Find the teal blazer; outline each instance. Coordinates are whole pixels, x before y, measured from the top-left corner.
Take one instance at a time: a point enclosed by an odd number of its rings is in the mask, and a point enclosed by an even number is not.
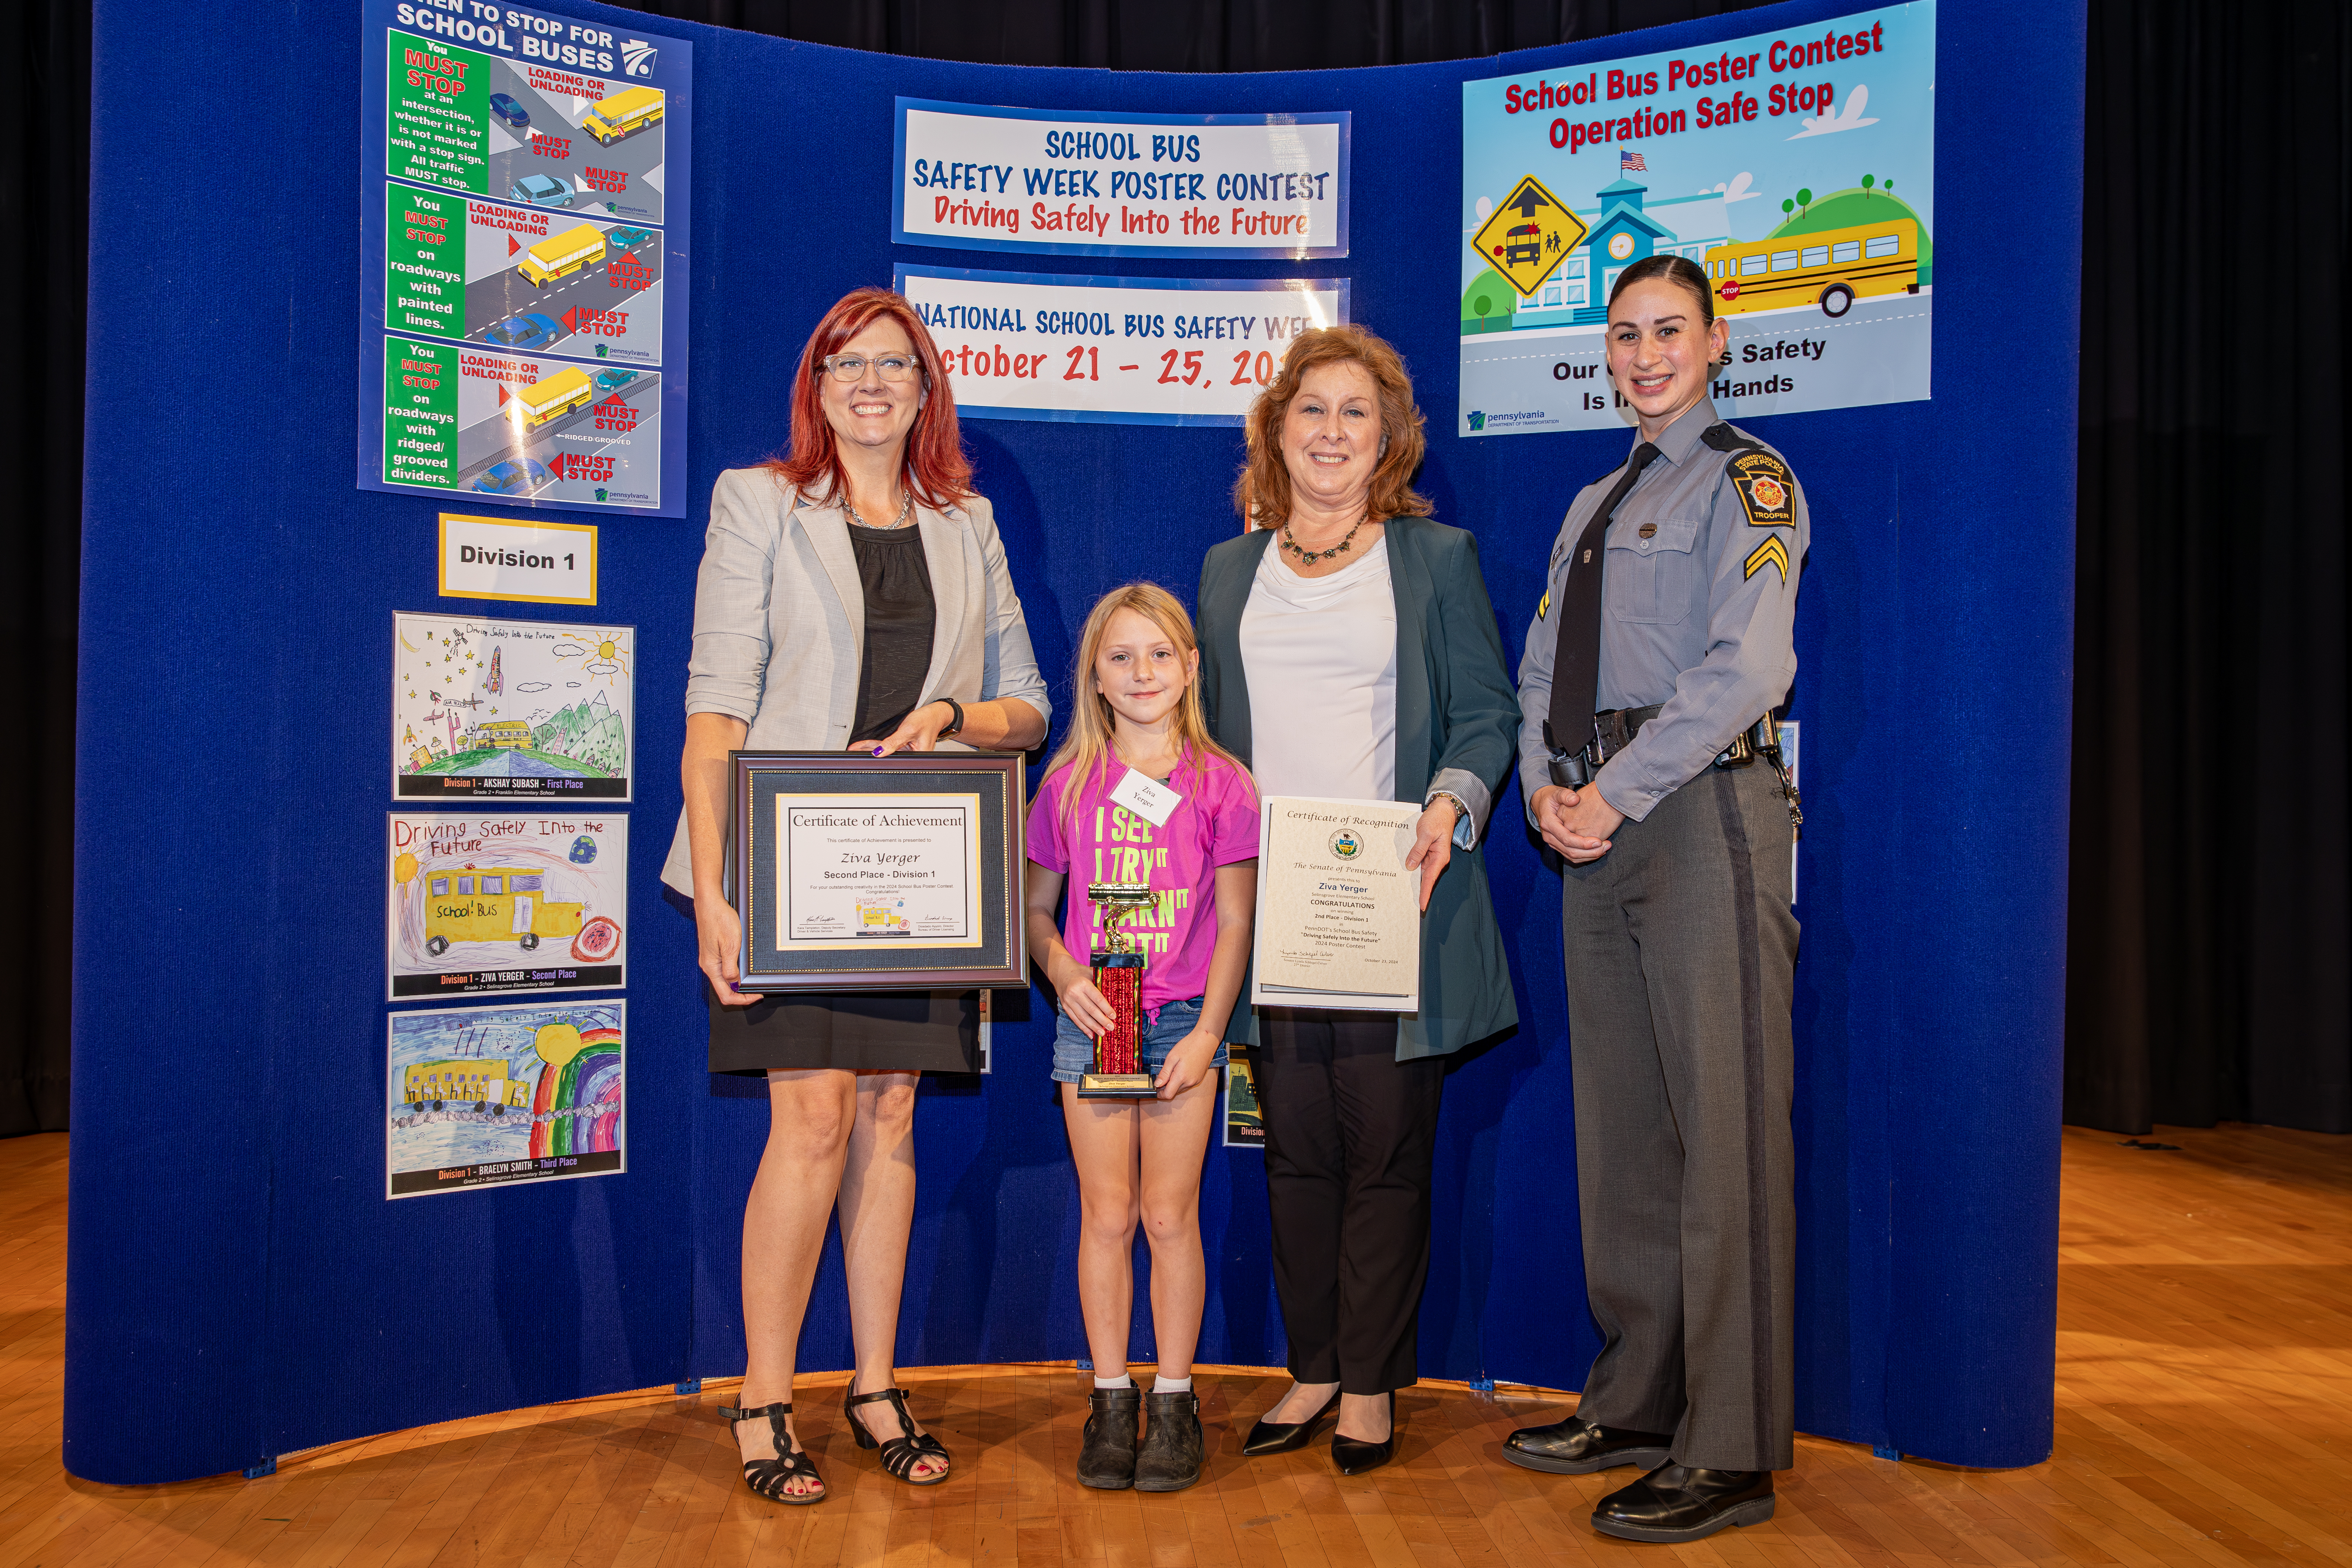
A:
[[[1398,634],[1395,781],[1397,799],[1423,803],[1433,786],[1451,789],[1471,807],[1423,916],[1420,1012],[1401,1016],[1397,1059],[1443,1056],[1517,1025],[1516,1005],[1483,858],[1483,836],[1496,794],[1515,765],[1519,711],[1472,534],[1426,519],[1399,516],[1386,526]],[[1250,689],[1239,643],[1240,624],[1255,573],[1275,534],[1255,531],[1214,546],[1205,557],[1197,601],[1201,691],[1209,728],[1218,742],[1247,763],[1253,756]],[[1259,1043],[1247,975],[1225,1037],[1246,1046]]]

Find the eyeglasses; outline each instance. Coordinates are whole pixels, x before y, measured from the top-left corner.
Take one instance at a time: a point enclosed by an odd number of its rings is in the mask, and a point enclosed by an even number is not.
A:
[[[870,363],[883,382],[889,383],[904,383],[913,378],[918,367],[916,360],[904,355],[891,354],[877,357],[869,362],[865,356],[851,354],[835,354],[820,361],[822,366],[835,380],[844,383],[856,383],[863,377]]]

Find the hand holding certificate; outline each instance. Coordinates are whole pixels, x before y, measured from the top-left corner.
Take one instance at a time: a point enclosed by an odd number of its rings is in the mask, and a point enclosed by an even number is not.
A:
[[[1255,1005],[1349,1008],[1404,1013],[1418,1011],[1421,957],[1420,873],[1406,867],[1423,807],[1411,803],[1273,796],[1262,801],[1255,977],[1251,1000]]]

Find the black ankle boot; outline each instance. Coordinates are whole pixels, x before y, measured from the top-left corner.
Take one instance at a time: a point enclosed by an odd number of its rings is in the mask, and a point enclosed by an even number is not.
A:
[[[1137,1420],[1141,1402],[1140,1390],[1132,1387],[1122,1389],[1095,1389],[1090,1396],[1090,1413],[1085,1426],[1076,1473],[1081,1485],[1097,1489],[1125,1489],[1135,1484],[1137,1468]]]
[[[1168,1394],[1151,1393],[1146,1402],[1146,1427],[1140,1452],[1135,1460],[1132,1472],[1134,1489],[1157,1492],[1175,1491],[1191,1487],[1199,1479],[1204,1451],[1204,1439],[1198,1415],[1199,1402],[1195,1394],[1186,1391]]]

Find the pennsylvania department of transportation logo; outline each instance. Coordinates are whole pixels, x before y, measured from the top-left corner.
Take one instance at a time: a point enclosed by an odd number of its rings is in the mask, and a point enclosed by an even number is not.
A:
[[[620,46],[625,74],[634,77],[650,77],[657,58],[658,51],[656,46],[647,42],[632,38],[622,41]]]
[[[1336,858],[1344,861],[1352,859],[1359,854],[1363,847],[1363,840],[1351,830],[1342,828],[1332,835],[1328,841],[1328,847]]]
[[[1470,429],[1474,433],[1484,431],[1486,416],[1483,409],[1468,412],[1467,418]]]

